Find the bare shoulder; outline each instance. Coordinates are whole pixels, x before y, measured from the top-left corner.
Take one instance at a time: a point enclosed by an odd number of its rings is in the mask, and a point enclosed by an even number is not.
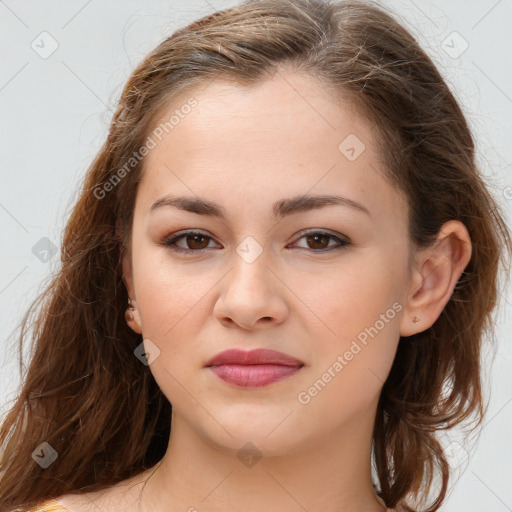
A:
[[[137,509],[137,501],[143,486],[144,480],[140,474],[99,491],[65,494],[54,500],[61,506],[64,512],[98,512],[99,509],[102,512],[135,512]]]
[[[111,489],[109,488],[102,491],[85,493],[72,493],[63,495],[55,499],[55,500],[64,512],[92,512],[99,509],[105,512],[111,512],[110,509],[105,508],[105,499],[108,495]]]

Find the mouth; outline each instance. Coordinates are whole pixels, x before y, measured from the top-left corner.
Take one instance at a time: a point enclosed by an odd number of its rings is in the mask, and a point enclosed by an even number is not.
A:
[[[284,379],[297,373],[304,365],[302,361],[287,354],[267,349],[258,349],[247,351],[236,349],[231,349],[218,354],[205,365],[218,377],[229,384],[245,388],[253,388],[265,386]]]

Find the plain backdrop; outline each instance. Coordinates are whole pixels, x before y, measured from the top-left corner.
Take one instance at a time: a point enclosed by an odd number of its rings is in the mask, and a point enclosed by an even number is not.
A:
[[[1,243],[0,292],[0,364],[0,412],[4,414],[19,385],[18,357],[15,330],[28,306],[38,293],[44,281],[58,268],[61,234],[82,177],[105,138],[108,124],[124,83],[135,66],[152,48],[176,29],[202,16],[235,3],[217,0],[191,1],[127,1],[69,0],[65,2],[0,0],[0,36],[2,52],[0,71],[0,144],[1,148],[0,229]],[[427,2],[423,0],[384,1],[393,9],[432,57],[463,106],[476,138],[479,162],[492,192],[502,205],[509,221],[512,203],[512,179],[511,175],[512,75],[510,52],[512,45],[512,0],[473,1],[453,0]],[[470,453],[447,502],[441,510],[451,512],[503,512],[512,510],[512,412],[511,289],[503,292],[500,308],[495,314],[499,348],[493,361],[487,357],[484,379],[489,408],[478,444]],[[456,437],[452,436],[446,442],[453,444]]]

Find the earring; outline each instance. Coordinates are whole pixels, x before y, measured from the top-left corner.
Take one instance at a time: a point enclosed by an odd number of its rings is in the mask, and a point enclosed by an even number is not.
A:
[[[132,304],[130,298],[128,298],[128,306],[129,306],[125,313],[125,317],[126,321],[133,321],[134,319],[133,312],[135,311],[135,307]]]
[[[420,321],[420,317],[416,316],[415,316],[413,320],[414,323],[416,323]]]

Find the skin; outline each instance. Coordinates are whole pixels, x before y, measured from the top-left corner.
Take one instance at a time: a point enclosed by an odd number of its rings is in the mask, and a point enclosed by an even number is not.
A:
[[[149,368],[173,407],[169,449],[157,467],[104,491],[86,494],[81,502],[66,495],[60,502],[71,510],[176,511],[227,511],[237,504],[245,511],[279,511],[382,512],[386,509],[371,487],[370,464],[372,429],[380,392],[392,365],[400,336],[408,336],[429,328],[440,315],[472,253],[468,232],[462,223],[453,220],[443,225],[435,248],[414,252],[407,235],[407,202],[383,177],[372,128],[348,101],[334,102],[324,87],[309,76],[283,69],[276,77],[249,88],[217,81],[193,93],[199,104],[148,154],[135,205],[131,250],[123,260],[126,287],[136,309],[130,327],[161,350]],[[293,376],[259,389],[240,389],[221,380],[203,365],[215,354],[230,348],[271,348],[301,359],[306,365]],[[372,326],[396,303],[402,307],[378,332],[307,404],[299,403],[298,394],[309,389],[366,328]],[[371,215],[338,204],[295,214],[277,221],[271,217],[275,201],[307,193],[313,195],[338,194],[363,204]],[[225,207],[225,221],[165,206],[148,213],[153,202],[170,193],[205,198]],[[171,235],[185,229],[201,230],[207,239],[183,238],[176,244],[190,251],[207,248],[187,257],[159,244]],[[299,232],[325,230],[351,241],[351,245],[321,253],[318,248],[336,247],[336,239],[310,240]],[[352,162],[337,147],[350,134],[355,134],[367,148]],[[235,250],[248,237],[254,237],[263,252],[249,264]],[[262,457],[251,467],[244,465],[236,453],[249,441]],[[168,119],[180,102],[175,100],[162,119]]]

